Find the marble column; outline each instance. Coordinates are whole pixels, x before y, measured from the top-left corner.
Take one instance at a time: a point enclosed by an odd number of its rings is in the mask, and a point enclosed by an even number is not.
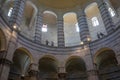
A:
[[[43,14],[39,11],[38,11],[36,19],[36,25],[35,34],[35,38],[34,38],[36,43],[41,43],[42,29],[41,31],[43,24]]]
[[[113,29],[115,26],[112,20],[110,13],[109,13],[107,5],[104,0],[96,0],[96,1],[98,5],[99,10],[101,14],[101,16],[103,20],[107,33],[110,34],[114,32],[114,29]]]
[[[80,10],[82,11],[78,11],[77,14],[78,23],[80,30],[80,37],[81,41],[86,42],[87,42],[87,38],[91,37],[90,36],[89,30],[87,22],[86,15],[84,11],[85,10]]]
[[[24,11],[25,4],[26,0],[15,0],[14,3],[13,9],[12,12],[10,19],[10,25],[12,29],[15,24],[17,26],[20,27],[20,23],[21,24]]]
[[[2,55],[0,59],[0,80],[8,80],[9,70],[10,72],[10,64],[11,66],[12,62],[4,57],[6,56],[6,51],[0,51],[0,55],[1,53]]]
[[[64,33],[64,24],[63,15],[61,14],[59,14],[57,18],[57,24],[58,30],[57,28],[58,32],[56,33],[58,33],[57,38],[58,36],[58,47],[64,47],[65,46]]]
[[[39,80],[37,79],[38,78],[38,65],[34,63],[33,63],[30,65],[30,70],[29,70],[29,80]],[[40,79],[39,79],[40,80]]]

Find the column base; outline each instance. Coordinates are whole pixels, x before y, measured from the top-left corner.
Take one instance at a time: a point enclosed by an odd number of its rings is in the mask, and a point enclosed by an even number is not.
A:
[[[58,73],[58,76],[59,80],[65,80],[66,78],[66,73]]]

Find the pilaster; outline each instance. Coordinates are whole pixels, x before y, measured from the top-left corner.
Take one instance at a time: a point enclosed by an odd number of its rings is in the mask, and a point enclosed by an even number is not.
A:
[[[43,16],[41,12],[39,11],[38,11],[36,19],[36,23],[35,36],[35,42],[37,43],[41,43],[42,30],[40,29],[42,29],[43,21]]]
[[[26,0],[15,0],[14,3],[14,5],[12,13],[10,19],[10,26],[13,27],[15,25],[19,26],[19,28],[22,21],[22,17],[24,12],[24,9]]]
[[[38,74],[38,65],[34,63],[33,62],[30,66],[29,70],[28,74],[29,72],[29,80],[37,80]]]
[[[84,10],[80,10],[82,11],[78,11],[77,15],[78,23],[80,30],[80,35],[81,41],[86,42],[88,37],[90,37],[89,29],[88,26],[85,13]]]
[[[7,52],[5,51],[1,51],[3,52],[0,52],[1,55],[2,53],[2,55],[0,59],[0,80],[8,80],[9,70],[10,72],[10,66],[12,63],[13,62],[5,58]]]
[[[114,32],[114,29],[113,29],[115,25],[114,24],[111,17],[106,4],[104,1],[105,0],[96,0],[96,1],[98,5],[99,10],[101,14],[101,16],[103,20],[107,33],[110,34]]]
[[[58,35],[58,47],[64,47],[65,46],[64,33],[64,29],[63,16],[62,14],[59,14],[57,18],[57,22],[58,32],[57,31]]]

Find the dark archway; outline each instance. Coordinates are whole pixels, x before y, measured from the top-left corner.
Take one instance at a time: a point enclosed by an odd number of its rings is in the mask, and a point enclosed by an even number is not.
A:
[[[29,66],[32,60],[30,54],[27,50],[23,48],[21,48],[17,49],[14,53],[13,60],[13,64],[11,66],[9,75],[8,80],[12,80],[10,79],[14,80],[18,80],[22,78],[21,77],[28,75],[28,72]]]
[[[66,79],[69,80],[87,80],[86,68],[85,63],[80,57],[73,57],[69,59],[66,64],[66,70],[67,74]]]
[[[40,72],[39,75],[42,79],[49,80],[57,80],[57,63],[55,59],[48,57],[44,57],[40,59],[39,62],[39,68]]]
[[[100,51],[97,55],[96,53],[95,62],[96,64],[99,72],[99,76],[100,80],[119,80],[120,78],[120,74],[119,76],[120,72],[120,69],[117,65],[117,61],[115,56],[115,52],[113,50],[109,49],[107,49]]]

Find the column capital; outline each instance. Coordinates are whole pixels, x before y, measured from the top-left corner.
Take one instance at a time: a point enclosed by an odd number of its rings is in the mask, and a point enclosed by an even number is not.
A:
[[[38,64],[32,63],[31,63],[29,67],[29,72],[28,72],[30,76],[36,76],[37,75],[39,71],[38,70]]]
[[[10,60],[3,58],[0,59],[0,64],[6,65],[9,66],[12,64],[12,60],[11,62]]]
[[[65,67],[58,67],[58,73],[66,73]]]

